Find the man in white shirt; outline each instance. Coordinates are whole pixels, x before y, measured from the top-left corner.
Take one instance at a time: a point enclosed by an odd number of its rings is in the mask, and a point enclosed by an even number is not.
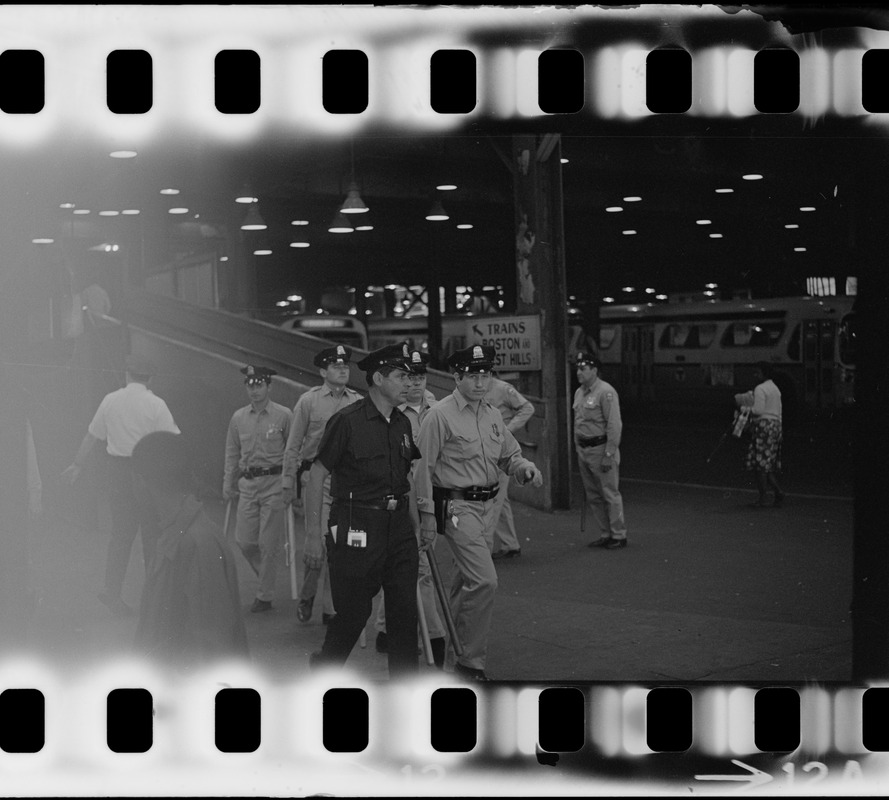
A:
[[[125,362],[126,386],[110,393],[102,400],[90,424],[73,462],[62,474],[72,483],[76,480],[90,451],[98,441],[103,440],[112,463],[109,473],[109,494],[112,528],[107,554],[105,588],[98,598],[115,614],[121,616],[131,615],[133,610],[122,601],[121,591],[137,530],[141,530],[143,557],[147,571],[154,554],[159,533],[154,515],[143,499],[134,492],[130,457],[137,442],[146,434],[156,431],[180,432],[165,402],[147,388],[156,369],[148,359],[135,354],[127,357]]]

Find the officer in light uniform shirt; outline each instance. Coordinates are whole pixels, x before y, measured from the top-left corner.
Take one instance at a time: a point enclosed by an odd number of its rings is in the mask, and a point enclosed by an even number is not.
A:
[[[515,435],[534,414],[534,406],[506,381],[493,377],[485,400],[500,411],[507,430]],[[497,520],[494,536],[495,546],[493,559],[512,558],[521,555],[521,546],[517,537],[510,499],[508,494],[509,482],[508,476],[502,474],[500,482],[500,489],[497,496],[495,513]]]
[[[618,488],[620,455],[619,450],[622,428],[618,394],[613,387],[599,377],[600,361],[590,353],[578,352],[574,360],[580,387],[576,390],[573,403],[574,419],[574,438],[585,494],[584,502],[588,503],[601,534],[599,538],[590,543],[588,547],[603,547],[607,549],[619,549],[627,546],[627,535],[622,498]]]
[[[417,505],[421,513],[421,535],[426,538],[437,529],[445,536],[453,553],[457,567],[450,593],[450,604],[463,654],[458,660],[452,644],[448,648],[446,666],[464,679],[484,681],[488,639],[498,578],[492,559],[496,501],[501,471],[515,477],[521,483],[532,481],[535,486],[542,486],[542,475],[532,462],[522,457],[519,445],[504,424],[500,412],[484,399],[489,388],[496,355],[493,346],[474,345],[455,352],[447,361],[454,374],[456,387],[453,393],[430,408],[420,426],[418,443],[422,458],[416,468]]]
[[[269,399],[270,386],[275,370],[260,366],[248,365],[241,369],[250,404],[235,412],[229,426],[226,443],[223,497],[226,501],[239,497],[236,527],[236,542],[259,579],[259,587],[250,610],[255,613],[269,610],[272,606],[278,567],[283,551],[284,525],[285,519],[281,488],[281,476],[284,451],[290,430],[292,415],[289,409]]]
[[[324,381],[322,385],[311,388],[300,396],[293,410],[293,420],[284,456],[282,484],[284,506],[301,502],[302,490],[308,482],[308,472],[316,456],[327,422],[331,416],[342,408],[361,399],[362,395],[347,386],[350,376],[351,348],[342,344],[320,350],[312,360]],[[305,563],[296,616],[303,623],[311,619],[319,578],[323,570],[326,576],[322,616],[323,621],[329,621],[335,612],[332,600],[326,559],[319,568]],[[326,529],[331,503],[329,475],[323,484],[322,530]]]

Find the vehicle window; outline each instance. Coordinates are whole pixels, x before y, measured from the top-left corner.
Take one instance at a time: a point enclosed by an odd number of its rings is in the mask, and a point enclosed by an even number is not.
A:
[[[727,347],[773,347],[782,336],[785,326],[783,322],[735,322],[728,326],[722,338],[722,346]]]
[[[614,326],[601,326],[599,333],[599,345],[600,351],[609,349],[614,341],[616,336],[617,328]]]
[[[660,348],[677,349],[703,349],[709,347],[715,338],[717,329],[716,323],[697,323],[693,324],[681,323],[666,325],[660,339]]]
[[[801,326],[798,322],[794,328],[788,344],[788,357],[795,361],[800,359],[800,334]]]
[[[839,333],[839,358],[840,362],[846,365],[854,365],[856,362],[857,338],[856,333],[856,323],[854,314],[850,314],[845,317],[840,324]]]

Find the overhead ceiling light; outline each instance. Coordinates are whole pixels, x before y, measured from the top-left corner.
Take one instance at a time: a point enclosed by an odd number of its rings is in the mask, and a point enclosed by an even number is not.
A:
[[[763,178],[763,175],[756,173],[750,173],[742,176],[743,180],[751,181],[760,180]]]
[[[638,202],[642,200],[641,196],[629,196],[623,198],[623,201],[628,202]]]
[[[309,224],[309,220],[299,219],[295,219],[291,221],[291,225],[296,226],[306,226]]]
[[[474,225],[467,223],[461,223],[456,225],[456,228],[462,230],[468,230],[473,229]]]
[[[815,207],[811,206],[804,206],[799,208],[799,210],[803,212],[809,212],[814,211],[817,209]]]
[[[341,213],[337,213],[328,228],[328,231],[332,233],[350,233],[354,232],[354,228],[347,218]]]
[[[605,208],[605,211],[610,213],[621,212],[624,210],[621,206],[610,206]]]
[[[794,252],[806,252],[808,248],[804,247],[794,247]]]
[[[137,209],[125,209],[121,211],[122,216],[123,215],[139,215],[141,210]]]
[[[712,291],[708,290],[703,292],[704,295],[709,297],[713,297],[715,293]]]
[[[299,302],[302,300],[302,296],[295,294],[287,297],[287,300],[291,302]]]
[[[789,224],[785,224],[784,227],[786,229],[798,229],[800,225],[793,223]]]
[[[221,256],[219,259],[220,262],[227,262],[229,259],[229,257],[227,256]]]
[[[288,306],[289,302],[286,300],[276,301],[276,306],[279,307],[283,308]]]
[[[724,238],[722,237],[724,236],[720,233],[711,233],[710,235],[709,233],[709,238],[718,239]]]
[[[116,151],[112,151],[109,155],[110,157],[120,159],[128,159],[136,157],[137,152],[132,150],[118,150]]]
[[[646,294],[655,294],[656,290],[654,288],[648,287],[644,290]]]
[[[729,188],[718,188],[714,190],[717,193],[733,193],[735,189]]]
[[[245,204],[250,204],[258,202],[258,198],[254,194],[252,188],[249,184],[245,183],[242,187],[238,195],[235,199],[235,202]]]
[[[79,215],[87,215],[91,213],[90,210],[86,209],[75,209],[72,214]]]
[[[705,286],[706,289],[714,289],[718,288],[718,284],[714,283],[707,283]]]
[[[623,229],[622,234],[627,235],[634,235],[638,232],[637,231],[633,229],[627,229],[629,230],[624,230]]]
[[[449,215],[445,211],[441,202],[436,200],[424,219],[431,221],[445,221],[449,219]]]
[[[51,238],[40,237],[32,239],[32,243],[40,245],[48,244],[52,244],[55,240]]]
[[[273,250],[266,248],[254,249],[253,253],[254,255],[261,256],[271,255]]]
[[[661,300],[667,300],[668,296],[665,294],[657,294],[654,299]]]
[[[301,241],[290,242],[290,248],[306,248],[310,247],[310,243]]]
[[[631,286],[624,286],[626,287],[622,287],[622,291],[629,293],[634,292],[635,288]]]
[[[260,214],[256,205],[252,204],[247,213],[243,222],[240,226],[242,230],[247,230],[251,231],[258,230],[265,230],[267,226]]]
[[[561,164],[565,164],[569,163],[569,159],[563,157],[559,159]]]
[[[102,210],[97,213],[101,216],[112,217],[119,215],[120,212],[116,210]]]
[[[168,210],[168,214],[179,215],[188,213],[189,209],[184,207],[173,207]]]
[[[346,214],[352,214],[365,213],[370,210],[360,196],[357,184],[353,181],[349,187],[346,198],[340,208],[340,212]]]
[[[160,190],[160,194],[165,195],[178,195],[180,192],[180,190],[175,188],[164,188]]]
[[[361,217],[361,221],[355,227],[355,231],[369,231],[374,229],[374,225],[370,219],[362,218]]]
[[[455,190],[458,188],[456,184],[448,183],[443,183],[434,187],[438,190],[445,191],[450,191]]]
[[[59,207],[62,209],[72,209],[75,207],[75,203],[65,202],[61,203]]]
[[[611,296],[607,296],[602,298],[603,302],[608,303],[612,303],[616,300]]]
[[[708,219],[700,219],[696,220],[696,225],[708,225],[712,224],[712,221]]]

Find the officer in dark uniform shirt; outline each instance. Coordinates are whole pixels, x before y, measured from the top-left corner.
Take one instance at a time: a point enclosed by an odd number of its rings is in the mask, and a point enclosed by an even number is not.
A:
[[[419,458],[409,419],[397,407],[406,401],[410,370],[408,345],[404,343],[375,350],[356,365],[365,373],[369,396],[338,411],[330,418],[311,469],[306,493],[307,561],[321,559],[323,482],[331,473],[331,507],[326,538],[333,603],[337,612],[328,627],[321,651],[311,655],[310,666],[343,666],[371,614],[373,598],[382,586],[386,597],[390,676],[417,673],[417,609],[418,547],[416,535],[419,523],[410,475],[412,460]]]

